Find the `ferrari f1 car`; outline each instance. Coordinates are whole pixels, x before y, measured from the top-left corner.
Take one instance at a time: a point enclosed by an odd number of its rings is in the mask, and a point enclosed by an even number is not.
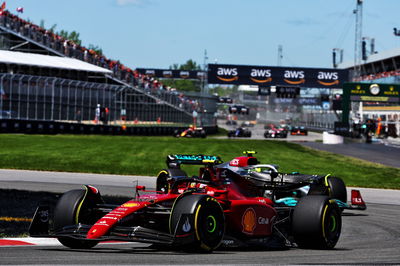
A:
[[[356,210],[366,210],[366,205],[359,190],[351,189],[351,197],[349,203],[347,199],[347,189],[345,183],[341,178],[329,175],[317,175],[301,174],[297,172],[287,173],[278,172],[279,166],[275,164],[261,164],[255,156],[254,158],[255,151],[245,151],[246,156],[237,157],[227,163],[216,165],[219,167],[223,166],[230,168],[235,165],[234,169],[242,175],[244,170],[250,172],[250,177],[245,178],[250,179],[255,183],[258,181],[262,183],[268,181],[277,186],[276,182],[280,180],[279,184],[286,189],[278,189],[271,191],[266,190],[264,196],[272,197],[275,202],[282,202],[295,206],[302,197],[315,194],[328,196],[334,199],[341,210],[349,209]],[[168,187],[165,186],[167,180],[172,183],[181,178],[188,178],[187,173],[181,169],[181,164],[196,164],[189,160],[185,160],[177,155],[169,155],[167,158],[167,169],[163,169],[158,175],[157,180],[157,190],[162,191],[168,191]],[[208,167],[206,175],[211,171]],[[278,178],[274,178],[275,174]],[[205,174],[200,171],[200,174]]]
[[[189,137],[206,138],[206,134],[205,130],[201,127],[197,127],[191,126],[190,127],[184,130],[175,130],[174,132],[174,136],[177,137]]]
[[[59,200],[53,212],[49,206],[40,205],[35,212],[29,231],[31,236],[36,237],[48,236],[57,238],[63,245],[72,248],[92,248],[100,241],[113,240],[152,243],[156,246],[166,245],[197,252],[214,250],[222,244],[227,247],[256,247],[277,248],[292,247],[326,249],[334,248],[340,236],[342,220],[339,206],[326,190],[312,187],[307,194],[294,203],[275,200],[274,195],[292,190],[301,185],[285,181],[285,175],[279,174],[272,165],[260,165],[253,156],[238,157],[227,163],[221,163],[220,158],[216,156],[190,155],[173,155],[167,157],[168,169],[161,171],[157,179],[157,191],[148,191],[142,186],[136,186],[136,194],[133,199],[119,206],[110,205],[104,202],[98,190],[85,184],[84,189],[66,192]],[[187,177],[179,166],[185,163],[201,165],[198,176]]]
[[[227,136],[230,137],[251,137],[252,134],[251,131],[243,127],[236,128],[238,129],[228,131]]]

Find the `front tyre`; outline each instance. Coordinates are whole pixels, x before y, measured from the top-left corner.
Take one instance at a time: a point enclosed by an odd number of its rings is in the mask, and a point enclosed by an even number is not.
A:
[[[166,170],[162,170],[158,175],[157,177],[156,184],[156,191],[160,194],[166,194],[169,192],[170,186],[169,188],[168,178],[170,178],[169,174]]]
[[[330,176],[326,178],[329,186],[330,194],[329,196],[332,198],[337,199],[345,203],[347,202],[347,192],[345,184],[341,178]]]
[[[294,210],[292,218],[292,230],[295,241],[300,248],[326,249],[330,249],[334,248],[341,234],[341,224],[342,226],[341,212],[335,201],[326,196],[318,195],[312,195],[301,198]]]
[[[205,195],[187,195],[178,200],[173,208],[171,215],[170,226],[171,233],[173,234],[177,228],[181,218],[188,214],[193,215],[193,228],[195,236],[195,241],[183,248],[194,251],[198,251],[209,252],[216,249],[220,245],[224,235],[225,229],[225,220],[222,208],[215,198]]]
[[[87,200],[88,193],[88,189],[84,190],[72,190],[67,192],[62,195],[57,204],[54,211],[54,228],[55,232],[62,230],[66,226],[70,226],[75,225],[79,223],[86,224],[93,224],[97,219],[97,215],[93,215],[92,210],[94,203]],[[99,241],[85,240],[79,240],[74,238],[68,237],[58,237],[58,241],[65,246],[70,248],[81,249],[86,249],[91,248],[97,245]]]

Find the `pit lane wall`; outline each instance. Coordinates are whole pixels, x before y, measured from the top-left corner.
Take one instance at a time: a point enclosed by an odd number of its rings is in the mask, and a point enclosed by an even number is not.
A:
[[[0,119],[0,133],[14,133],[37,134],[89,134],[112,135],[127,135],[150,136],[172,136],[175,130],[182,130],[188,128],[184,126],[162,125],[145,125],[125,126],[93,124],[71,123],[52,121],[22,120],[14,119]],[[203,127],[207,134],[215,134],[218,130],[218,126]]]

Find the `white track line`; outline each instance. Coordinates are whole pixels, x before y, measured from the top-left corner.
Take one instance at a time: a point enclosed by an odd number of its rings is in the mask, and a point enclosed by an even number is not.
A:
[[[40,238],[25,237],[21,238],[0,238],[0,249],[1,247],[20,246],[33,246],[31,245],[38,246],[62,246],[62,244],[55,238]],[[135,242],[122,242],[114,241],[116,242],[110,241],[112,242],[103,242],[99,244],[131,244]]]

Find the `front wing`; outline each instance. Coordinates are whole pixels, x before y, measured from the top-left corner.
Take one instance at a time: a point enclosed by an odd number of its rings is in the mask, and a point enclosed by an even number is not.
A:
[[[62,230],[54,231],[51,229],[49,215],[49,206],[38,206],[35,213],[29,229],[29,233],[31,237],[48,237],[57,238],[66,237],[88,241],[109,241],[111,240],[116,241],[137,242],[158,244],[180,246],[195,242],[195,232],[193,231],[183,232],[184,228],[184,224],[187,219],[193,220],[190,215],[182,215],[176,228],[174,234],[167,233],[139,226],[114,226],[107,234],[95,239],[88,239],[87,234],[93,225],[78,224],[64,227]]]

